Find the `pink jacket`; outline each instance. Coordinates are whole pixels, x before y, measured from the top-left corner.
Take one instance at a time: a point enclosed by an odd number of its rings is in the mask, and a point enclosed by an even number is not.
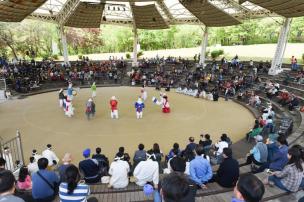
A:
[[[32,183],[31,178],[28,174],[24,182],[20,182],[18,179],[17,185],[18,189],[24,190],[28,190],[32,189]]]

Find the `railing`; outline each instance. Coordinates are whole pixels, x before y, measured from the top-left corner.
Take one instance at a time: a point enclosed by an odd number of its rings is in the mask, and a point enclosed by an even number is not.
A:
[[[11,170],[13,172],[17,170],[24,162],[24,158],[22,145],[21,136],[20,132],[17,129],[16,135],[17,136],[11,139],[4,143],[2,138],[0,138],[0,155],[6,162],[5,167],[7,170]]]

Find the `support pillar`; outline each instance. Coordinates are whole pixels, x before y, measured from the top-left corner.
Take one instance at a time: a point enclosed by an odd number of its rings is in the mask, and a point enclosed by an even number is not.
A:
[[[202,66],[204,66],[206,58],[206,51],[208,43],[208,27],[206,26],[204,31],[203,38],[201,46],[200,59],[199,64]]]
[[[137,55],[138,51],[138,36],[137,29],[135,24],[134,22],[133,29],[134,38],[133,45],[133,61],[132,65],[133,67],[137,67],[138,65]]]
[[[271,68],[269,70],[268,74],[271,75],[276,75],[282,72],[283,71],[281,67],[282,67],[283,58],[285,53],[286,47],[288,42],[288,38],[290,30],[290,27],[292,19],[290,18],[286,18],[282,27],[281,30],[277,45],[275,54],[273,59],[272,62]]]
[[[63,26],[60,26],[60,33],[61,41],[63,49],[63,52],[64,62],[66,65],[70,65],[68,55],[68,50],[66,36],[64,32],[64,30]]]

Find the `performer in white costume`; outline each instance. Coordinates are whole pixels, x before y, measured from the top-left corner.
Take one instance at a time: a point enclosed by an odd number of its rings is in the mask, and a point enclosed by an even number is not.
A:
[[[69,117],[70,119],[74,114],[74,108],[72,104],[72,102],[68,97],[65,101],[65,115]]]
[[[148,96],[147,92],[143,86],[141,89],[141,97],[144,102],[145,102]]]

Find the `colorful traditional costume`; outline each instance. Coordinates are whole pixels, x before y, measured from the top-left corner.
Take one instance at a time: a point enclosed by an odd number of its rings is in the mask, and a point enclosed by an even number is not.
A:
[[[118,107],[118,102],[115,96],[112,96],[111,101],[110,99],[111,114],[111,118],[114,119],[118,119],[118,110],[117,105]]]
[[[143,103],[141,98],[138,98],[138,100],[135,104],[136,113],[137,119],[141,119],[143,115],[143,110],[145,107],[144,103]]]
[[[92,94],[92,98],[96,97],[96,85],[94,81],[93,84],[91,86]]]

